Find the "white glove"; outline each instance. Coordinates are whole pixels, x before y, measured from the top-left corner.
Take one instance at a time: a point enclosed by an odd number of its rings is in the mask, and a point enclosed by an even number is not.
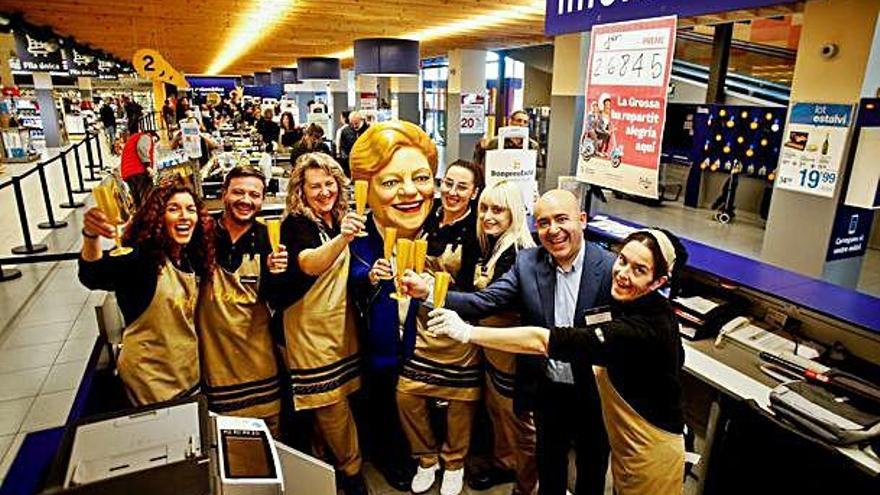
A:
[[[459,315],[455,312],[447,309],[435,309],[429,313],[428,331],[436,335],[445,335],[461,343],[469,343],[473,332],[473,326],[463,321]]]

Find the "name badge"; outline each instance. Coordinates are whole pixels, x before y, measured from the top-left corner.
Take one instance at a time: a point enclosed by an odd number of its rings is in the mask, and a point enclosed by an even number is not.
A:
[[[598,325],[612,321],[612,317],[610,309],[606,306],[590,309],[585,316],[585,324],[588,326]]]
[[[243,275],[239,277],[239,279],[242,284],[257,284],[259,281],[259,276],[257,275]]]

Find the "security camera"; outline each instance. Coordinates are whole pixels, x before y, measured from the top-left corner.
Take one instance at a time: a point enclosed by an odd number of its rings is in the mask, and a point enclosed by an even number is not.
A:
[[[823,58],[830,59],[835,57],[839,53],[839,48],[837,44],[833,43],[826,43],[822,45],[820,50],[820,54]]]

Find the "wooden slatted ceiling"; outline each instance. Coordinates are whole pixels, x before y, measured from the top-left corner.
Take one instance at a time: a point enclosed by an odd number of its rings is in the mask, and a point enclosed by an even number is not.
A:
[[[137,48],[148,47],[157,49],[178,69],[188,73],[203,73],[222,50],[255,1],[250,0],[140,0],[123,2],[107,0],[0,0],[0,12],[23,12],[26,20],[34,24],[51,26],[55,31],[104,50],[128,61]],[[490,15],[504,9],[535,4],[535,0],[293,0],[287,9],[267,13],[276,21],[243,55],[229,62],[223,73],[244,74],[292,64],[299,56],[321,56],[350,49],[354,39],[369,37],[393,37],[466,20],[479,15]],[[443,54],[454,48],[496,49],[549,42],[543,35],[543,9],[534,9],[532,13],[502,22],[487,24],[467,32],[422,41],[421,50],[423,57]],[[802,11],[801,3],[776,7],[683,19],[680,25],[709,24]]]

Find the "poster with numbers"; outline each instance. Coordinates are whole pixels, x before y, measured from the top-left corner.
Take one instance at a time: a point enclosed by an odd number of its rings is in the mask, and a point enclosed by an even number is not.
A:
[[[587,76],[584,120],[578,153],[577,178],[582,181],[633,195],[652,198],[658,198],[660,152],[665,121],[667,93],[675,44],[677,16],[593,26]]]
[[[777,176],[775,186],[779,188],[831,198],[842,175],[842,164],[850,127],[852,123],[853,109],[852,105],[812,103],[794,103],[791,108],[788,124],[783,135]]]

